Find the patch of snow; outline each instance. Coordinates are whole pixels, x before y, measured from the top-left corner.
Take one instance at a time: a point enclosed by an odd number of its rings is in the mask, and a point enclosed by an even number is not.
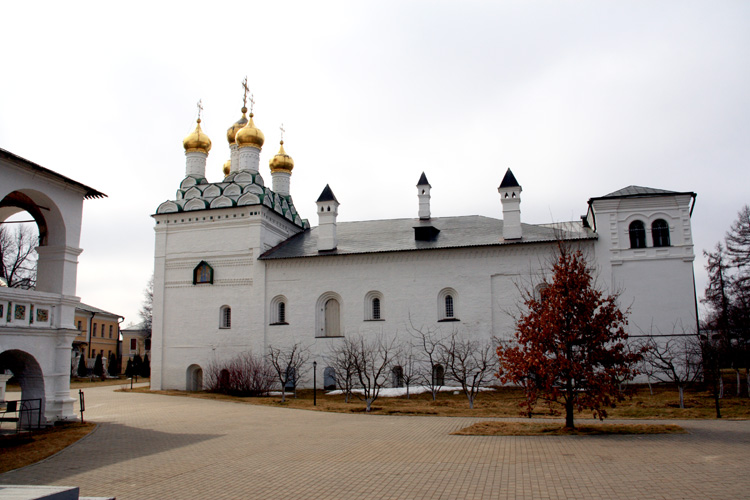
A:
[[[406,395],[406,387],[401,387],[399,388],[381,388],[380,390],[379,397],[400,397]],[[412,395],[420,394],[430,392],[430,388],[427,386],[411,386],[409,389],[409,394]],[[454,392],[455,395],[462,391],[462,387],[448,386],[442,386],[437,390],[440,392]],[[338,390],[326,392],[327,395],[342,395],[344,391]],[[495,390],[492,388],[486,387],[482,387],[478,390],[482,392]],[[353,389],[352,393],[362,394],[364,391],[361,389]]]

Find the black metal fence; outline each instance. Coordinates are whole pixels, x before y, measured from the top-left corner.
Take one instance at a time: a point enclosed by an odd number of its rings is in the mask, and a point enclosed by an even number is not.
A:
[[[30,399],[12,400],[0,402],[0,430],[3,423],[14,423],[16,432],[23,430],[40,429],[42,424],[42,398],[37,399]]]

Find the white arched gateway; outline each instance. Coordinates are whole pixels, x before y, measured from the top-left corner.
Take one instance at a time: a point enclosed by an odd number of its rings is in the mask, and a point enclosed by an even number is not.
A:
[[[80,302],[76,294],[76,281],[81,222],[83,200],[106,196],[99,192],[0,148],[0,225],[14,215],[23,212],[28,213],[38,228],[39,238],[36,285],[32,288],[0,287],[0,388],[3,393],[6,380],[13,374],[19,381],[22,390],[21,399],[42,399],[43,422],[47,423],[75,418],[74,399],[70,397],[69,381],[72,343],[77,333],[74,323],[75,307]]]

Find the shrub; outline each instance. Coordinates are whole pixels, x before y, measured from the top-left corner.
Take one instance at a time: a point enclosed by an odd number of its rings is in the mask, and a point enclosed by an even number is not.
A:
[[[228,394],[236,396],[258,396],[267,395],[273,387],[275,382],[275,373],[271,365],[261,356],[256,356],[250,351],[239,354],[230,360],[219,362],[211,362],[205,373],[205,386],[208,391]]]

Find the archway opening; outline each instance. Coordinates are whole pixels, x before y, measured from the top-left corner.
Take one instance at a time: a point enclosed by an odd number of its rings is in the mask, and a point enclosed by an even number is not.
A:
[[[188,367],[186,374],[186,391],[203,391],[203,371],[201,367],[197,364],[193,364]]]
[[[34,289],[36,285],[38,255],[36,250],[40,243],[40,235],[44,231],[30,213],[24,210],[19,210],[0,221],[0,286],[24,289]],[[0,217],[13,211],[16,207],[0,206]]]
[[[28,408],[19,415],[21,419],[21,425],[26,427],[36,426],[40,419],[40,412],[44,416],[45,402],[44,378],[41,367],[36,359],[30,354],[21,350],[12,349],[0,353],[0,374],[9,372],[13,374],[21,389],[21,401],[40,400],[40,403],[21,404],[21,408]],[[11,400],[6,394],[6,400]]]

